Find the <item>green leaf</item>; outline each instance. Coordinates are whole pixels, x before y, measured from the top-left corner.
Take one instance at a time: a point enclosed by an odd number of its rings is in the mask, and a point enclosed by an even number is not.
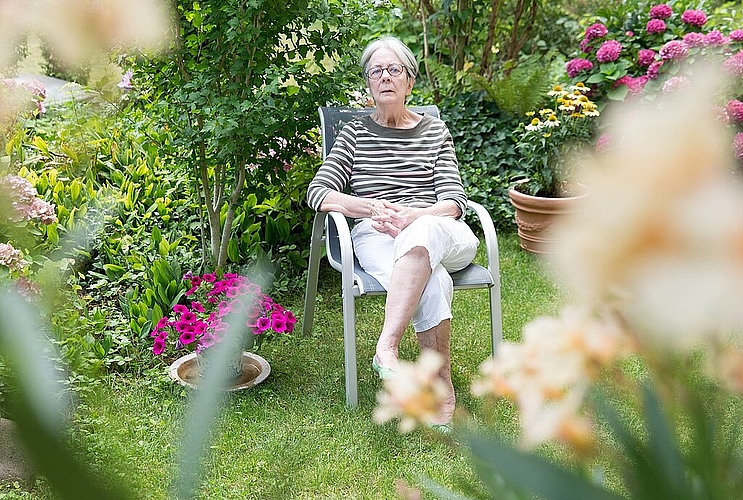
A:
[[[500,482],[504,481],[518,491],[530,492],[545,500],[620,500],[621,497],[592,483],[585,479],[537,455],[520,451],[499,440],[479,435],[470,434],[464,436],[463,442],[468,445],[475,460],[475,463],[481,478],[491,490],[499,486]]]

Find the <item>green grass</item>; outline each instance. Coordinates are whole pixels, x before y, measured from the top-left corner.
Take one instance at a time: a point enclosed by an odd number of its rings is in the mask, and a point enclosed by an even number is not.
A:
[[[357,302],[357,323],[359,379],[359,406],[352,410],[345,406],[343,367],[342,316],[338,274],[326,267],[321,274],[314,333],[264,345],[259,353],[272,364],[270,377],[258,387],[229,396],[213,431],[204,460],[198,498],[219,499],[282,498],[370,499],[397,498],[395,484],[401,480],[420,488],[424,476],[458,491],[483,496],[465,453],[439,437],[422,430],[400,436],[394,423],[380,426],[370,419],[380,385],[369,365],[383,317],[383,297],[369,297]],[[189,393],[163,377],[164,367],[159,376],[141,377],[113,375],[91,396],[86,397],[76,409],[70,434],[86,460],[101,476],[128,486],[134,498],[168,499],[177,470],[178,453]],[[469,386],[481,363],[490,353],[487,291],[464,291],[455,293],[452,344],[453,374],[460,416],[469,415],[475,420],[492,422],[510,436],[517,431],[513,412],[506,404],[490,409],[469,394]],[[501,273],[505,339],[518,341],[523,324],[539,315],[555,312],[560,294],[534,257],[519,249],[515,234],[500,235]],[[0,498],[52,498],[49,486],[41,479],[30,494],[0,490]],[[400,355],[411,360],[418,356],[413,331],[404,338]],[[302,296],[285,303],[301,316]]]

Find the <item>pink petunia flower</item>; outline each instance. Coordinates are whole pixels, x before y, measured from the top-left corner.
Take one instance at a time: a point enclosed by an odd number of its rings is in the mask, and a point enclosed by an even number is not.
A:
[[[671,7],[666,4],[661,4],[653,6],[650,10],[649,15],[650,19],[662,19],[664,20],[670,18],[673,13]]]
[[[597,51],[596,56],[597,60],[603,63],[616,61],[620,54],[622,49],[622,44],[615,40],[610,40],[603,43]]]
[[[703,11],[699,10],[690,9],[683,12],[681,18],[682,22],[689,25],[693,26],[702,27],[706,23],[707,19],[706,15]]]
[[[133,88],[132,81],[133,72],[129,69],[122,77],[120,82],[116,85],[120,88],[124,90],[130,90]]]
[[[152,351],[154,355],[160,355],[164,352],[166,345],[166,344],[165,340],[158,338],[157,337],[153,343]]]
[[[646,27],[646,32],[649,34],[653,34],[662,33],[666,31],[666,26],[665,22],[661,19],[652,19],[647,22]]]

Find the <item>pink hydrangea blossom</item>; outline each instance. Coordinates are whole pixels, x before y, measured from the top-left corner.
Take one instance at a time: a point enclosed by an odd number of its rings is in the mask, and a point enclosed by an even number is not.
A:
[[[683,23],[693,26],[702,27],[706,23],[707,19],[706,14],[700,10],[688,9],[682,13],[681,19]]]
[[[662,88],[662,93],[669,93],[675,91],[687,89],[690,83],[687,77],[683,76],[674,76],[676,77],[669,78],[664,84]]]
[[[652,19],[666,19],[670,18],[673,13],[671,7],[666,4],[660,4],[654,6],[650,9],[649,16]]]
[[[725,36],[718,30],[713,30],[705,35],[704,38],[703,44],[707,46],[717,46],[728,45],[731,39]]]
[[[659,61],[652,62],[648,69],[646,75],[650,80],[654,80],[658,78],[660,69],[663,65],[663,60]]]
[[[28,301],[35,301],[41,297],[41,288],[39,284],[31,280],[25,276],[19,276],[15,283],[15,288],[21,296]]]
[[[660,57],[664,60],[678,60],[682,59],[687,56],[688,52],[688,47],[683,41],[677,40],[671,40],[664,45],[659,51]]]
[[[594,23],[587,28],[585,34],[584,38],[589,41],[598,38],[604,37],[608,32],[607,27],[601,23]]]
[[[733,148],[735,156],[739,161],[743,161],[743,132],[738,132],[734,138],[733,144]]]
[[[724,61],[722,67],[725,72],[733,76],[743,77],[743,50],[741,50]]]
[[[646,25],[646,29],[647,33],[652,34],[662,33],[666,31],[666,26],[665,22],[661,19],[650,19]]]
[[[587,54],[592,52],[593,51],[593,47],[591,44],[591,40],[584,38],[580,43],[579,47],[580,47],[581,52],[585,53]]]
[[[584,71],[591,70],[593,67],[593,63],[587,59],[581,58],[576,58],[569,61],[566,65],[566,70],[569,77],[572,78],[576,77],[579,74]]]
[[[9,214],[3,214],[12,222],[19,222],[24,221],[37,220],[46,225],[51,224],[57,221],[55,206],[37,197],[38,193],[31,183],[27,179],[13,175],[8,175],[0,179],[0,195],[6,199],[10,200],[13,211]]]
[[[644,88],[649,78],[645,75],[638,77],[634,77],[630,75],[625,75],[617,80],[614,84],[615,88],[622,85],[627,85],[630,95],[634,96],[640,94]]]
[[[654,50],[650,49],[640,49],[638,53],[638,65],[641,67],[647,67],[654,61],[657,54]]]
[[[705,35],[701,33],[697,32],[691,32],[683,35],[682,41],[687,44],[687,46],[691,47],[695,47],[704,45]]]
[[[613,141],[613,136],[609,133],[602,133],[597,140],[595,146],[596,150],[600,152],[608,150],[611,146]]]
[[[731,121],[743,122],[743,102],[737,99],[732,99],[726,103],[725,109],[728,117]]]
[[[0,264],[12,271],[19,271],[23,268],[24,262],[22,258],[21,252],[8,243],[0,243]]]
[[[737,29],[732,31],[731,31],[729,35],[730,39],[734,41],[739,42],[743,41],[743,30],[741,29]]]
[[[601,45],[597,51],[596,56],[597,60],[602,63],[616,61],[622,51],[622,47],[621,43],[615,40],[608,40]]]

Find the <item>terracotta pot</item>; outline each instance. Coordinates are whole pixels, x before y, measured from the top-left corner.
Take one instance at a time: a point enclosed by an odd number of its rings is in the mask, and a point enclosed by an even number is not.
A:
[[[564,216],[577,211],[577,206],[587,194],[586,189],[582,195],[562,198],[547,198],[528,195],[511,188],[509,192],[509,199],[515,210],[515,216],[521,248],[536,254],[548,254],[552,252],[552,245],[559,240],[559,236],[555,230],[555,224]]]

